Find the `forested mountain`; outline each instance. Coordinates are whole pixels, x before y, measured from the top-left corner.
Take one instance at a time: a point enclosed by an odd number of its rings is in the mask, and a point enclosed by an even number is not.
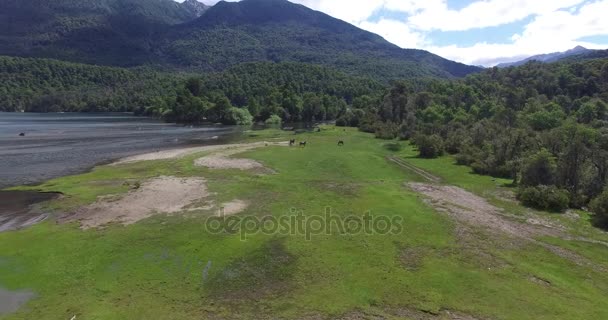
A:
[[[593,59],[579,62],[545,64],[533,61],[523,66],[503,69],[493,68],[460,80],[446,81],[438,80],[397,83],[375,101],[362,118],[356,118],[362,112],[349,112],[337,121],[342,124],[360,123],[361,130],[375,132],[378,137],[412,139],[418,146],[422,157],[435,157],[445,152],[454,153],[459,163],[470,166],[476,173],[511,178],[520,186],[519,198],[526,204],[544,209],[561,210],[569,206],[577,208],[591,204],[598,210],[603,210],[608,223],[608,189],[604,190],[608,179],[608,59]]]
[[[176,27],[169,37],[170,41],[163,46],[163,50],[170,59],[170,63],[185,66],[198,66],[207,70],[216,70],[245,61],[290,61],[312,63],[331,66],[355,74],[372,76],[378,79],[430,76],[443,77],[460,77],[480,69],[450,61],[421,50],[406,50],[391,44],[379,36],[360,29],[327,15],[284,0],[244,0],[240,2],[221,2],[211,8],[200,18],[188,24]]]
[[[0,54],[8,55],[54,58],[72,61],[121,66],[141,65],[151,61],[150,53],[154,46],[151,42],[153,35],[173,25],[190,21],[198,17],[201,10],[189,4],[180,4],[171,0],[1,0],[0,5]]]
[[[180,4],[170,0],[2,0],[0,4],[0,55],[52,58],[76,62],[129,67],[151,65],[165,70],[220,71],[243,62],[267,61],[276,62],[300,62],[326,65],[356,75],[370,76],[383,81],[407,77],[431,76],[448,78],[463,76],[481,69],[450,61],[422,50],[404,50],[375,35],[324,14],[284,0],[246,0],[239,2],[221,2],[209,9],[200,6],[193,0]]]

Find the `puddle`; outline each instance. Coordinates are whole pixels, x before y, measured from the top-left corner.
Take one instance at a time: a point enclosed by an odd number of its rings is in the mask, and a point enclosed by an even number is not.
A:
[[[31,299],[35,297],[35,295],[33,292],[25,290],[15,291],[11,291],[4,289],[0,288],[0,316],[15,312],[23,305]]]
[[[36,204],[51,200],[60,196],[58,193],[44,193],[32,191],[0,191],[0,232],[15,230],[30,226],[45,220],[49,215],[36,208]]]

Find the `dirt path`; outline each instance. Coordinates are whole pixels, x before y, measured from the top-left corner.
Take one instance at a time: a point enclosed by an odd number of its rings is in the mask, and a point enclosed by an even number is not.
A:
[[[428,172],[416,167],[413,165],[408,163],[402,159],[396,156],[391,156],[387,157],[387,159],[392,162],[405,169],[409,171],[411,171],[417,174],[426,180],[433,183],[440,183],[442,179]]]
[[[599,272],[606,272],[605,268],[574,252],[564,248],[537,240],[538,237],[549,236],[568,240],[572,239],[563,228],[535,219],[529,219],[522,221],[518,221],[505,214],[503,210],[492,205],[485,199],[460,188],[453,186],[436,185],[420,183],[409,183],[408,186],[413,190],[427,197],[427,202],[438,211],[446,213],[457,222],[469,226],[478,226],[490,231],[490,235],[497,232],[538,245],[563,258],[571,261],[578,265],[589,267]]]
[[[570,241],[573,239],[561,225],[534,216],[525,218],[517,217],[506,214],[504,210],[490,204],[486,199],[455,186],[439,185],[441,179],[421,169],[416,167],[397,157],[392,156],[387,159],[405,169],[414,172],[430,183],[409,183],[408,186],[413,190],[423,195],[427,198],[426,202],[439,211],[447,214],[454,220],[464,226],[476,226],[491,231],[490,233],[499,232],[518,239],[536,244],[561,257],[580,265],[589,267],[599,272],[606,272],[605,268],[574,252],[560,247],[537,240],[538,237],[548,236]],[[593,243],[587,239],[577,238],[574,240]],[[462,230],[468,230],[466,228],[456,228]]]
[[[74,213],[59,220],[63,222],[79,221],[83,229],[99,227],[109,223],[116,222],[126,225],[134,223],[149,217],[157,213],[175,213],[186,210],[186,207],[209,195],[204,179],[197,178],[158,177],[145,182],[137,189],[117,198],[107,197],[98,199],[95,203],[79,209]]]
[[[539,236],[560,236],[563,232],[556,228],[552,228],[543,224],[534,224],[522,223],[511,219],[504,215],[503,210],[492,205],[483,198],[465,190],[455,186],[435,185],[420,183],[409,183],[408,186],[415,191],[424,195],[429,199],[429,203],[438,210],[446,213],[457,220],[471,225],[475,225],[502,232],[516,237],[528,239]]]

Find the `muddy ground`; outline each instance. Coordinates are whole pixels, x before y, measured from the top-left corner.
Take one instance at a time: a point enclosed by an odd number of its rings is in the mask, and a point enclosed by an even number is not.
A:
[[[49,215],[38,208],[37,204],[54,199],[61,195],[57,193],[43,193],[32,191],[0,191],[0,232],[20,229],[37,223],[46,219]]]

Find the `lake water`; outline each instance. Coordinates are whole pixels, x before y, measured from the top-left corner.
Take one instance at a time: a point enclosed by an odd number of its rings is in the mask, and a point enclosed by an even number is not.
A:
[[[18,185],[38,183],[52,178],[86,171],[97,164],[136,154],[189,145],[200,145],[226,142],[239,135],[241,128],[225,126],[212,126],[190,127],[164,123],[154,119],[123,114],[77,114],[65,113],[61,114],[7,113],[0,112],[0,189]],[[18,136],[23,132],[26,136]]]

